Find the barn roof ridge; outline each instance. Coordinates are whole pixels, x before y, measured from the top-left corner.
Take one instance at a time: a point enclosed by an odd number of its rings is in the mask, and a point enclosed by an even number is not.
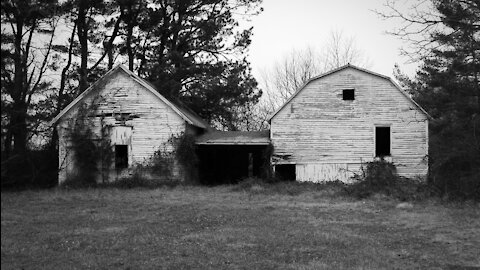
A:
[[[292,100],[310,83],[315,80],[328,76],[332,74],[348,68],[352,68],[387,80],[398,90],[411,102],[423,113],[429,118],[432,118],[420,105],[411,98],[409,94],[404,91],[399,85],[388,76],[378,73],[347,63],[347,64],[337,68],[331,70],[319,75],[315,76],[311,78],[294,92],[277,110],[275,110],[273,114],[268,118],[268,123]]]
[[[79,95],[69,104],[55,117],[50,121],[49,125],[53,125],[57,122],[78,103],[97,88],[96,86],[100,84],[104,80],[108,77],[115,73],[116,71],[121,70],[127,74],[146,89],[153,93],[154,95],[166,104],[188,123],[201,128],[208,129],[208,124],[201,118],[192,111],[184,107],[186,105],[180,106],[171,101],[159,93],[153,85],[142,78],[127,68],[122,64],[118,64],[106,73]]]

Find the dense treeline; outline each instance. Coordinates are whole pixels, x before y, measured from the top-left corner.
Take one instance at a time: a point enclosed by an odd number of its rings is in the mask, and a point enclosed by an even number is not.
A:
[[[164,96],[188,106],[213,125],[222,129],[236,130],[246,118],[239,113],[256,104],[262,93],[251,73],[250,65],[246,58],[252,30],[239,27],[238,21],[259,13],[261,0],[148,0],[69,0],[65,1],[51,0],[7,0],[1,2],[2,46],[1,92],[2,110],[2,183],[36,182],[29,173],[28,179],[19,179],[26,173],[20,169],[35,165],[27,158],[31,151],[40,145],[43,151],[55,152],[56,137],[52,127],[47,126],[48,121],[72,100],[115,64],[123,62],[133,71],[154,84]]]
[[[389,17],[398,17],[414,28],[401,28],[395,34],[410,41],[414,50],[409,53],[421,60],[422,64],[415,77],[410,79],[397,71],[397,78],[410,92],[416,101],[424,107],[432,117],[430,124],[430,182],[439,190],[442,195],[458,198],[473,198],[480,199],[480,39],[480,2],[476,0],[431,0],[432,7],[436,12],[421,13],[417,12],[411,15],[399,13],[391,4],[393,12]],[[418,33],[423,34],[419,39]]]

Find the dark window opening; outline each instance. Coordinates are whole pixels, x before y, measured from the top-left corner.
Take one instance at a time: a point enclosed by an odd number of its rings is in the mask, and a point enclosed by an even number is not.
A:
[[[390,156],[391,155],[390,150],[390,144],[391,146],[390,137],[390,127],[376,127],[375,130],[375,155],[378,157]]]
[[[296,179],[296,165],[294,164],[284,164],[282,165],[276,165],[275,168],[275,176],[282,181],[295,181]]]
[[[115,168],[118,169],[123,169],[128,167],[128,145],[115,145]]]
[[[344,89],[343,92],[343,100],[355,100],[355,98],[354,89]]]

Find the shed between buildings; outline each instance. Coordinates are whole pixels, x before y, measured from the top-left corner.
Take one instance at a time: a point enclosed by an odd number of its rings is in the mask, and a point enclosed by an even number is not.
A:
[[[197,151],[199,159],[199,179],[201,183],[212,185],[214,184],[237,183],[238,181],[248,177],[265,177],[269,176],[270,154],[269,150],[270,146],[269,131],[210,131],[200,136],[196,139]]]
[[[359,172],[362,164],[376,159],[383,158],[396,164],[399,176],[425,178],[428,171],[428,114],[416,103],[394,82],[388,77],[349,64],[311,79],[297,91],[269,119],[271,126],[270,137],[274,150],[272,158],[272,164],[277,175],[302,181],[318,182],[339,180],[348,182],[353,173]]]

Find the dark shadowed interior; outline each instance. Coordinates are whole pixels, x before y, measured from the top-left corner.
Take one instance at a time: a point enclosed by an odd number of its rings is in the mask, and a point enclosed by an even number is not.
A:
[[[239,181],[248,177],[261,177],[266,164],[268,165],[269,159],[263,154],[266,146],[260,145],[200,145],[197,150],[200,162],[199,165],[199,176],[201,184],[212,185],[237,183]]]
[[[269,131],[244,132],[236,131],[209,131],[198,138],[196,142],[197,146],[197,154],[200,160],[199,167],[199,173],[200,183],[208,185],[229,184],[237,182],[248,177],[264,177],[270,162],[270,157],[267,152],[270,144]]]

